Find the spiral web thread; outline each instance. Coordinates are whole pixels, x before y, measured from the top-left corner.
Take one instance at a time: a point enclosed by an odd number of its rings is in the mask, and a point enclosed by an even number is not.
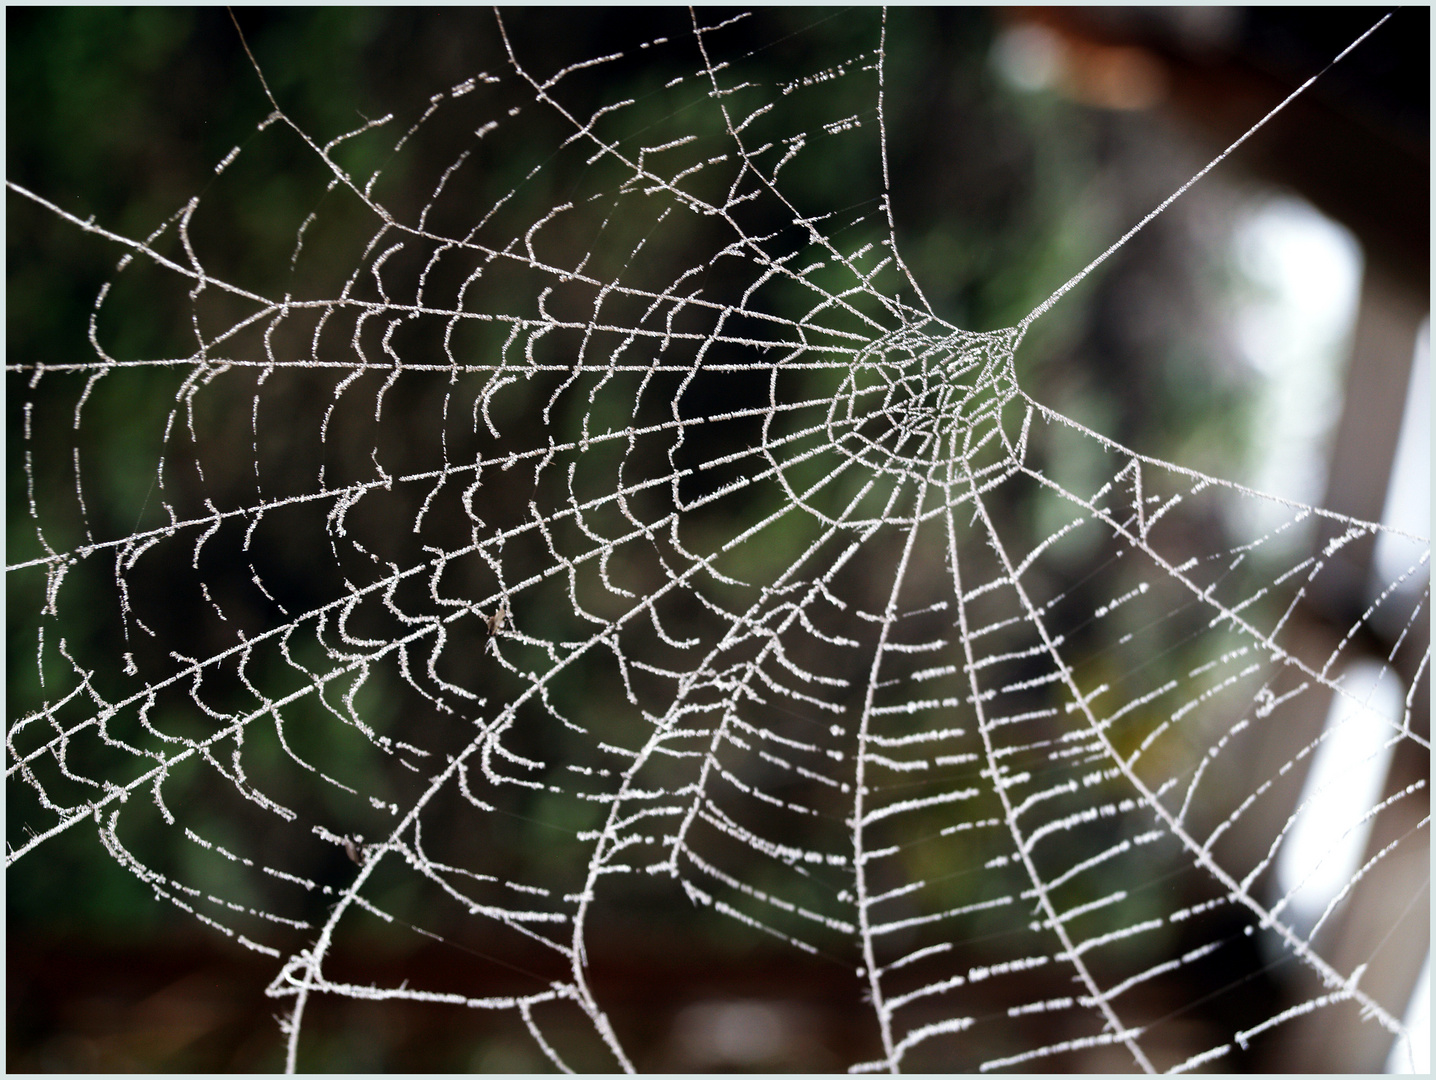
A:
[[[1013,361],[1027,327],[1082,275],[1010,331],[968,333],[935,316],[899,256],[888,209],[882,102],[885,20],[871,47],[779,85],[746,78],[742,22],[697,11],[690,36],[540,74],[530,70],[497,19],[509,66],[441,92],[405,132],[388,116],[321,146],[276,106],[260,136],[300,141],[328,191],[299,225],[280,290],[209,270],[198,198],[144,241],[119,235],[11,182],[10,190],[127,250],[96,305],[92,358],[58,363],[11,357],[11,393],[24,399],[23,461],[35,550],[9,563],[12,584],[43,576],[44,610],[34,624],[40,697],[7,727],[13,829],[6,866],[44,857],[43,843],[78,824],[165,900],[276,961],[292,1070],[313,995],[445,1003],[513,1014],[556,1067],[635,1067],[592,979],[592,957],[623,913],[692,905],[758,939],[836,962],[872,1013],[876,1055],[853,1069],[1031,1067],[1106,1045],[1143,1070],[1205,1067],[1313,1010],[1348,1008],[1401,1037],[1400,1003],[1375,999],[1319,933],[1384,860],[1424,844],[1426,817],[1366,860],[1312,926],[1269,883],[1281,845],[1305,806],[1299,780],[1326,736],[1308,721],[1334,696],[1385,731],[1386,747],[1430,744],[1411,714],[1427,675],[1428,542],[1407,537],[1411,568],[1331,641],[1310,633],[1310,602],[1335,556],[1381,530],[1133,453],[1027,397]],[[479,950],[524,949],[527,990],[440,987],[355,985],[331,968],[336,943],[379,922]],[[96,514],[86,413],[135,376],[171,403],[149,443],[161,446],[145,524],[131,533]],[[1310,975],[1301,992],[1236,1028],[1167,1039],[1160,1022],[1187,1007],[1191,981],[1253,936]],[[191,351],[129,359],[108,350],[101,330],[128,273],[187,293]],[[881,165],[877,196],[810,217],[786,193],[829,160]],[[1341,677],[1356,643],[1376,624],[1393,628],[1384,679],[1407,673],[1399,714],[1380,714]],[[669,98],[663,113],[594,95],[610,67],[661,54],[691,66],[649,92]],[[127,646],[122,657],[87,651],[70,596],[77,577],[96,581]],[[535,112],[564,133],[556,151],[483,195],[506,136],[521,144]],[[1222,525],[1243,502],[1282,507],[1280,525],[1238,540]],[[1427,797],[1420,778],[1361,809],[1350,832]],[[137,849],[141,818],[183,834],[184,855]],[[1063,457],[1096,449],[1100,476],[1057,483]],[[384,144],[381,169],[349,171],[349,147]],[[552,1036],[579,1015],[593,1045],[575,1050]],[[344,214],[369,223],[360,243],[325,225]],[[53,461],[72,461],[70,491],[42,481]],[[1321,521],[1335,530],[1323,548],[1292,542]],[[544,824],[515,845],[497,839],[514,821]],[[579,178],[559,195],[541,181],[562,168]]]

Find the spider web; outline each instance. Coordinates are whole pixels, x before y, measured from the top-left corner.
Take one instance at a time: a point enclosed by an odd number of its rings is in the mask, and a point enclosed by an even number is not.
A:
[[[277,102],[252,141],[220,162],[214,187],[142,240],[80,218],[12,181],[10,190],[126,251],[94,305],[91,358],[13,358],[6,369],[23,428],[11,468],[34,530],[11,544],[12,637],[34,649],[34,687],[11,681],[9,865],[43,859],[46,841],[79,826],[165,901],[275,962],[291,1070],[316,996],[459,1005],[513,1016],[557,1068],[640,1067],[590,959],[639,929],[711,925],[722,940],[820,958],[866,1007],[872,1032],[854,1070],[1056,1068],[1108,1047],[1118,1068],[1222,1067],[1303,1014],[1347,1010],[1402,1037],[1401,1007],[1362,986],[1379,953],[1339,959],[1342,906],[1390,861],[1424,845],[1425,816],[1369,854],[1313,920],[1272,884],[1274,864],[1312,795],[1302,787],[1333,697],[1386,745],[1426,751],[1428,542],[1404,536],[1410,568],[1334,631],[1314,605],[1342,552],[1383,530],[1133,452],[1037,402],[1021,388],[1015,357],[1026,332],[1082,274],[1013,328],[978,334],[940,319],[901,259],[888,200],[884,102],[885,17],[847,54],[793,58],[793,78],[775,83],[758,63],[749,20],[697,10],[687,31],[549,70],[534,70],[504,16],[495,24],[505,63],[436,94],[414,120],[383,117],[332,140],[309,133]],[[317,192],[287,229],[280,288],[215,239],[213,204],[248,183],[251,158]],[[340,945],[382,925],[460,945],[484,957],[447,986],[359,984],[345,977]],[[137,525],[107,506],[104,426],[129,411],[128,452],[155,457]],[[1289,998],[1242,998],[1238,1020],[1178,1023],[1208,997],[1241,990],[1234,957],[1257,948],[1291,973]],[[106,328],[135,302],[184,309],[188,343],[148,352]],[[1380,626],[1386,686],[1402,677],[1394,713],[1343,675]],[[1427,799],[1424,775],[1375,797],[1342,828],[1357,834]],[[851,202],[812,206],[835,169]],[[1231,521],[1278,522],[1247,537]]]

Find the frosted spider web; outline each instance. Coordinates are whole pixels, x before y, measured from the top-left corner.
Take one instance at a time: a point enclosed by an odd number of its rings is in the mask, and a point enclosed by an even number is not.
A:
[[[1314,919],[1271,885],[1274,864],[1310,796],[1301,788],[1332,697],[1391,747],[1430,745],[1412,704],[1424,698],[1429,544],[1406,536],[1410,566],[1352,624],[1321,633],[1309,605],[1334,557],[1381,530],[1130,451],[1028,397],[1014,359],[1027,331],[1088,269],[1009,330],[971,333],[940,319],[901,260],[888,203],[884,103],[885,17],[865,44],[777,82],[749,77],[745,23],[697,10],[690,32],[552,71],[534,71],[498,16],[507,63],[435,94],[417,119],[380,118],[337,138],[310,134],[274,103],[255,139],[217,166],[221,182],[278,139],[318,191],[292,229],[282,290],[251,288],[247,263],[204,244],[211,191],[138,240],[9,183],[20,196],[125,250],[94,308],[91,358],[9,358],[23,428],[10,482],[25,489],[34,538],[11,543],[12,632],[37,659],[33,693],[10,686],[8,867],[44,860],[47,840],[80,827],[166,902],[273,961],[290,1069],[302,1064],[306,1009],[321,995],[466,1007],[512,1016],[557,1069],[641,1067],[605,998],[594,960],[641,928],[709,923],[753,946],[820,958],[867,1008],[870,1052],[845,1063],[856,1070],[1060,1068],[1101,1047],[1134,1070],[1221,1068],[1301,1016],[1347,1011],[1399,1038],[1404,1001],[1380,1000],[1361,981],[1380,953],[1338,959],[1343,902],[1425,839],[1426,816],[1367,856]],[[381,925],[472,949],[456,985],[357,984],[342,972],[342,944]],[[139,412],[135,452],[156,454],[139,526],[106,514],[95,427],[124,408]],[[1256,945],[1296,972],[1291,999],[1245,999],[1237,1022],[1178,1023],[1206,995],[1232,990],[1230,956]],[[183,296],[188,350],[132,355],[105,332],[122,301]],[[1374,625],[1391,628],[1383,678],[1412,673],[1386,713],[1342,676]],[[1344,827],[1358,833],[1427,798],[1424,777],[1374,797]],[[875,187],[839,208],[805,205],[816,174],[839,167]],[[614,69],[655,71],[640,104],[606,94]],[[1236,537],[1225,523],[1259,502],[1269,531]],[[122,656],[89,645],[96,619],[119,626]],[[1099,474],[1066,480],[1062,460],[1096,450]],[[161,819],[169,847],[141,847]]]

